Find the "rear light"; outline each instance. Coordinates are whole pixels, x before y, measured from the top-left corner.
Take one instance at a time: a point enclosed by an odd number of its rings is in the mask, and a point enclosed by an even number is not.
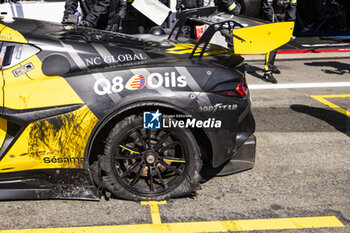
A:
[[[242,98],[247,96],[248,88],[245,78],[243,78],[238,84],[234,90],[220,91],[215,93],[222,95],[231,96],[242,97]]]
[[[247,94],[248,89],[247,84],[245,79],[246,78],[242,79],[241,83],[240,81],[236,88],[236,91],[243,97],[245,97]]]

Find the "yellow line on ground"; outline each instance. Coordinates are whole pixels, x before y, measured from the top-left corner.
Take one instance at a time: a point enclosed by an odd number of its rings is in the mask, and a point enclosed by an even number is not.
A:
[[[349,98],[350,96],[350,94],[334,94],[336,95],[332,94],[334,95],[312,95],[315,96],[319,96],[323,98]]]
[[[248,231],[259,230],[276,230],[295,229],[314,228],[345,227],[335,216],[325,216],[323,217],[307,217],[291,218],[269,219],[244,220],[224,221],[202,222],[169,223],[157,224],[146,224],[130,225],[108,226],[83,227],[63,228],[39,229],[15,230],[0,230],[0,233],[93,233],[97,232],[110,233],[122,233],[126,232],[131,233],[137,232],[148,233],[169,233],[180,232],[185,233],[208,232]]]
[[[350,96],[350,94],[345,94],[343,95],[313,95],[309,96],[320,102],[330,107],[336,111],[340,113],[346,115],[344,116],[350,117],[350,112],[343,108],[342,108],[335,104],[325,99],[328,98],[349,98]]]
[[[158,201],[160,202],[154,201],[143,201],[142,200],[141,205],[148,205],[150,206],[150,210],[152,219],[152,223],[155,224],[161,224],[161,219],[159,211],[158,204],[166,204],[166,201]]]

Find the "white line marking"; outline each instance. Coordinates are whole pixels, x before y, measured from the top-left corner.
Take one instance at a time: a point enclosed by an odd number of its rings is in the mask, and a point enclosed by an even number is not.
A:
[[[284,89],[303,88],[320,88],[339,87],[350,87],[350,82],[323,82],[319,83],[298,83],[278,84],[256,84],[248,85],[249,89],[252,90],[274,89]]]

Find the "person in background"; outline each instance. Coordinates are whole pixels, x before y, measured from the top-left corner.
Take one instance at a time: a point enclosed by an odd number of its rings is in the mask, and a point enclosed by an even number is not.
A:
[[[296,17],[297,0],[263,0],[262,5],[263,14],[265,19],[271,22],[295,21]],[[277,50],[274,50],[267,54],[265,60],[264,74],[263,79],[268,82],[277,83],[277,80],[274,78],[273,73],[278,74],[280,73],[280,70],[274,65],[277,52]]]
[[[180,11],[186,9],[198,8],[203,7],[204,3],[203,5],[204,0],[177,0],[176,9],[178,13]]]
[[[161,2],[168,7],[169,7],[169,0],[158,0]]]
[[[226,12],[230,13],[234,15],[239,15],[241,13],[242,7],[238,1],[236,0],[215,0],[215,4],[218,8],[219,11]]]
[[[77,13],[78,2],[83,12],[83,20],[78,23],[79,26],[94,28],[116,32],[120,31],[121,20],[124,18],[126,11],[127,0],[66,0],[64,15],[62,21],[63,24],[68,23],[68,19],[70,15],[73,15]]]
[[[133,4],[134,0],[127,0],[127,10],[125,20],[123,21],[123,25],[124,33],[135,34],[144,34],[148,33],[153,34],[162,34],[164,30],[150,19],[133,7]],[[170,0],[157,0],[169,8],[169,4]]]

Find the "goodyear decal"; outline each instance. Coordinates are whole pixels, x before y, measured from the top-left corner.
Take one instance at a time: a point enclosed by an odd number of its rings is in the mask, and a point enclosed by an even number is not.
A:
[[[57,117],[42,121],[34,122],[30,124],[0,162],[0,173],[39,169],[70,168],[82,168],[85,149],[89,136],[98,120],[86,105],[73,112],[62,115]]]
[[[144,76],[145,75],[134,75],[133,77],[129,79],[125,86],[126,89],[131,90],[138,90],[142,89],[145,85],[146,84],[146,80]]]

